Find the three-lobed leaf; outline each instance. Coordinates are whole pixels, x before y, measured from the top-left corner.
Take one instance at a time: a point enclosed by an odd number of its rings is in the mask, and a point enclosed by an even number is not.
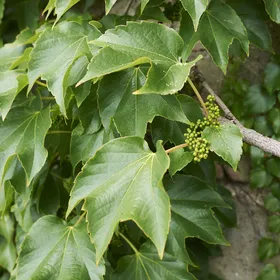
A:
[[[18,259],[17,270],[17,275],[16,279],[20,280],[41,279],[57,279],[74,280],[78,279],[93,280],[103,279],[105,272],[103,261],[97,266],[94,246],[90,241],[87,231],[85,222],[83,221],[76,225],[67,224],[66,222],[55,216],[44,216],[34,223],[22,244],[20,253]]]
[[[163,259],[160,260],[154,247],[150,242],[147,242],[142,245],[142,248],[133,255],[126,256],[120,259],[117,269],[114,272],[112,276],[112,280],[119,280],[128,279],[135,280],[150,279],[173,280],[195,280],[196,278],[191,274],[187,271],[186,266],[182,261],[178,260],[171,255],[165,252]]]
[[[94,157],[87,161],[81,172],[77,177],[71,193],[67,215],[69,215],[72,210],[81,200],[86,199],[83,208],[87,213],[88,228],[92,240],[96,246],[97,262],[100,260],[108,245],[112,237],[116,227],[120,221],[133,220],[145,233],[153,242],[157,247],[159,255],[162,257],[169,228],[170,214],[170,205],[168,196],[164,190],[160,185],[161,180],[169,165],[169,159],[160,143],[157,144],[157,153],[151,152],[146,142],[142,139],[138,137],[127,137],[113,140],[104,145],[96,152]]]
[[[247,32],[241,20],[235,11],[228,5],[222,1],[218,0],[212,0],[202,17],[201,17],[197,32],[190,32],[190,26],[188,17],[183,17],[183,26],[187,27],[187,29],[181,29],[180,32],[185,39],[185,43],[184,58],[190,55],[192,48],[196,42],[200,40],[212,57],[214,61],[222,70],[225,74],[228,62],[228,49],[234,39],[237,39],[247,55],[249,54],[249,42]],[[183,36],[186,30],[187,36]]]
[[[70,74],[71,67],[78,58],[85,55],[89,58],[91,57],[91,50],[88,46],[87,40],[91,40],[96,38],[101,34],[95,27],[88,25],[82,26],[74,22],[63,22],[52,28],[47,28],[36,42],[35,46],[30,55],[30,60],[28,66],[29,90],[31,89],[36,80],[40,77],[47,82],[48,88],[55,98],[57,103],[60,107],[62,113],[66,116],[66,108],[69,97],[67,94],[67,87],[72,84],[68,77]]]
[[[112,30],[108,30],[97,39],[92,41],[92,44],[102,47],[98,54],[94,57],[89,65],[87,74],[78,84],[85,82],[91,79],[98,78],[111,73],[119,71],[141,64],[145,64],[149,63],[151,65],[147,75],[147,79],[144,85],[133,93],[138,94],[154,93],[159,94],[168,94],[175,93],[182,88],[188,76],[190,69],[200,57],[193,61],[188,63],[181,62],[181,58],[183,47],[183,42],[180,36],[174,30],[159,24],[148,22],[143,22],[139,23],[133,22],[129,22],[124,26],[118,26]]]

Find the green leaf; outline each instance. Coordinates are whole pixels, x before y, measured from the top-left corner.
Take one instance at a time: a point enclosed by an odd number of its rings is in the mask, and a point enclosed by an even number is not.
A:
[[[43,13],[47,12],[47,16],[46,16],[47,18],[54,9],[54,14],[57,15],[55,23],[59,21],[59,20],[62,16],[65,13],[73,6],[81,0],[49,0],[49,2],[44,11],[43,12]]]
[[[247,30],[250,43],[251,43],[263,49],[268,51],[273,52],[271,35],[268,28],[266,24],[267,19],[266,14],[263,10],[263,6],[261,2],[251,1],[235,0],[231,0],[226,2],[235,10],[242,21]]]
[[[265,167],[257,167],[251,171],[250,178],[250,182],[252,186],[252,187],[261,188],[266,187],[270,185],[273,179],[273,177],[263,168]]]
[[[271,215],[273,216],[269,216],[268,221],[268,227],[270,232],[275,233],[280,233],[280,217],[277,215]]]
[[[269,120],[272,124],[273,129],[276,134],[279,134],[280,132],[280,110],[276,108],[272,108],[269,112]]]
[[[269,96],[263,92],[263,91],[260,85],[254,85],[249,88],[249,89],[246,100],[245,99],[245,104],[247,111],[247,113],[256,114],[260,114],[268,112],[274,105],[276,100],[275,101],[275,96]]]
[[[2,187],[3,180],[7,167],[7,163],[12,156],[17,155],[26,173],[27,179],[27,186],[33,178],[40,170],[45,162],[48,153],[44,147],[44,141],[47,131],[51,125],[50,114],[50,108],[46,108],[41,111],[27,114],[16,110],[17,115],[13,115],[5,120],[5,122],[0,123],[0,146],[1,144],[0,159],[1,163],[0,170],[0,178],[1,182],[0,187]]]
[[[9,71],[1,72],[0,70],[0,114],[2,118],[2,120],[4,120],[8,113],[17,94],[28,84],[28,80],[26,75],[21,72],[17,71]]]
[[[230,164],[235,171],[236,171],[242,152],[242,135],[239,129],[236,125],[230,124],[225,124],[218,127],[219,128],[211,127],[206,127],[202,133],[202,137],[206,138],[210,143],[210,150],[214,152],[221,157]]]
[[[205,11],[210,1],[208,0],[181,0],[181,2],[184,8],[189,14],[193,22],[194,28],[196,32],[199,22],[199,21],[202,15]]]
[[[141,12],[142,14],[146,6],[150,0],[141,0]]]
[[[177,150],[169,154],[170,159],[170,163],[169,172],[172,177],[176,172],[181,170],[193,160],[193,154],[190,152],[185,152],[183,148],[178,150]]]
[[[103,47],[93,59],[89,65],[87,74],[78,84],[94,78],[98,78],[108,74],[129,68],[141,64],[151,63],[151,66],[148,72],[146,83],[138,90],[133,94],[157,93],[155,94],[168,94],[175,93],[182,88],[188,76],[190,69],[200,57],[193,61],[188,63],[183,63],[179,60],[182,54],[183,42],[181,38],[176,31],[158,23],[144,22],[139,23],[133,22],[129,22],[124,26],[119,26],[112,30],[108,30],[96,40],[92,41],[93,44],[98,46]]]
[[[280,249],[279,244],[274,241],[273,239],[267,237],[260,239],[258,246],[258,253],[260,260],[263,260],[268,259],[278,254]]]
[[[162,140],[164,144],[168,141],[176,145],[182,144],[185,140],[183,133],[183,128],[180,127],[184,125],[177,122],[168,120],[164,118],[158,117],[156,117],[152,123],[151,127],[152,133],[153,143],[155,144],[158,140]]]
[[[118,0],[105,0],[105,8],[106,14],[108,14],[113,6],[117,1]]]
[[[240,43],[247,56],[249,53],[249,44],[247,32],[241,20],[234,10],[230,6],[219,0],[212,0],[207,9],[201,18],[200,21],[197,32],[191,36],[189,29],[188,32],[189,41],[185,41],[187,49],[186,54],[189,55],[195,43],[200,40],[212,57],[215,63],[221,68],[225,74],[228,62],[228,50],[234,39],[237,39]],[[181,29],[180,35],[183,31]],[[186,21],[185,24],[189,25]],[[185,20],[187,20],[186,16]]]
[[[214,191],[207,183],[193,176],[176,175],[171,179],[169,178],[164,181],[164,185],[167,191],[171,201],[171,207],[172,211],[170,229],[166,246],[166,251],[180,260],[190,262],[188,255],[186,255],[185,246],[185,238],[194,237],[201,239],[212,244],[219,244],[228,245],[228,242],[224,238],[218,222],[213,214],[212,207],[228,207],[219,194]]]
[[[41,35],[37,41],[33,50],[30,55],[30,61],[28,66],[29,70],[28,74],[29,82],[29,92],[35,81],[40,77],[42,79],[47,81],[48,88],[55,98],[63,114],[66,115],[67,93],[67,88],[71,82],[68,78],[69,72],[74,62],[82,55],[87,55],[89,59],[91,56],[91,52],[86,41],[99,37],[100,33],[97,29],[89,25],[83,27],[75,22],[63,22],[52,28],[47,28]]]
[[[264,0],[266,10],[268,14],[272,20],[279,24],[280,22],[280,1],[278,0]]]
[[[1,24],[4,13],[5,4],[5,0],[0,0],[0,24]]]
[[[269,62],[271,63],[268,63],[265,69],[265,71],[264,84],[269,94],[272,95],[274,92],[275,91],[280,89],[280,68],[279,64],[274,62]]]
[[[280,179],[279,167],[280,165],[280,159],[275,157],[274,159],[274,157],[270,159],[266,162],[266,168],[269,173],[276,177]]]
[[[82,222],[74,226],[54,216],[44,216],[34,224],[23,242],[18,260],[18,273],[16,279],[20,280],[39,279],[61,279],[70,280],[83,279],[87,280],[94,279],[102,279],[105,273],[103,261],[98,267],[95,263],[96,257],[94,247],[89,238],[86,227],[86,223]]]
[[[87,213],[88,229],[97,251],[97,262],[100,260],[108,245],[112,237],[116,227],[120,221],[133,220],[155,244],[162,258],[169,227],[170,215],[170,206],[169,199],[163,188],[159,186],[161,180],[169,165],[169,159],[159,142],[157,145],[157,153],[152,153],[144,140],[138,137],[127,137],[113,140],[103,146],[96,152],[94,157],[87,162],[82,171],[75,180],[75,184],[71,192],[71,196],[67,212],[67,216],[81,200],[85,199],[84,208]]]
[[[11,272],[15,264],[16,258],[16,249],[13,241],[14,237],[14,231],[15,225],[14,220],[8,215],[6,215],[1,218],[0,219],[0,266],[6,269],[10,272]]]
[[[280,200],[271,193],[269,193],[269,194],[265,196],[264,201],[264,205],[267,210],[271,212],[279,212],[280,210]]]
[[[178,260],[171,255],[166,252],[162,260],[159,259],[156,251],[153,245],[149,243],[145,243],[141,248],[140,251],[138,251],[133,255],[126,256],[120,259],[117,269],[113,273],[112,280],[121,280],[125,279],[136,280],[150,279],[173,280],[195,280],[196,278],[191,274],[187,271],[186,266],[182,261]]]
[[[264,268],[262,270],[260,274],[257,278],[256,280],[279,280],[280,278],[280,274],[278,270],[275,266],[274,264],[266,264]]]
[[[101,118],[103,124],[106,130],[110,127],[112,120],[121,136],[129,136],[136,135],[142,137],[145,135],[148,122],[152,122],[155,116],[161,116],[171,120],[175,120],[184,123],[189,123],[189,121],[182,110],[181,106],[176,97],[171,95],[167,96],[163,96],[155,94],[145,95],[133,95],[132,92],[136,90],[145,82],[145,77],[141,70],[137,68],[135,68],[105,76],[100,83],[98,91],[98,100]]]

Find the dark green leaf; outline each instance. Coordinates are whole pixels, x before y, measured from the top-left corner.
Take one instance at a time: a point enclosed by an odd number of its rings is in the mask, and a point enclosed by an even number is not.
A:
[[[270,232],[276,233],[280,233],[280,216],[276,215],[271,215],[273,216],[269,216],[268,221],[268,227]]]
[[[195,43],[200,40],[212,57],[214,61],[222,70],[225,74],[228,62],[228,50],[234,39],[238,40],[246,54],[248,55],[249,51],[249,43],[246,30],[241,20],[234,10],[227,4],[219,0],[213,0],[201,18],[197,31],[191,35],[190,31],[187,31],[189,39],[185,41],[187,49],[185,53],[190,54]],[[188,20],[185,16],[185,25],[189,27]]]
[[[264,169],[259,167],[257,168],[252,170],[250,176],[250,182],[253,187],[260,188],[266,187],[270,185],[273,179],[272,176]]]
[[[266,209],[272,212],[279,212],[280,210],[280,200],[277,198],[271,193],[269,193],[264,199],[264,205]]]
[[[0,24],[1,24],[4,12],[4,10],[5,0],[0,0]]]
[[[183,123],[189,123],[189,121],[185,115],[176,97],[171,95],[163,96],[155,94],[143,95],[135,95],[131,93],[145,83],[145,77],[140,69],[136,68],[108,75],[102,79],[99,86],[98,93],[98,100],[101,118],[103,125],[107,131],[110,127],[112,119],[118,131],[123,136],[128,136],[135,135],[143,137],[146,132],[148,122],[152,122],[155,116],[161,116],[171,120],[179,121]]]
[[[258,253],[260,260],[263,260],[268,259],[278,254],[278,253],[280,249],[279,244],[274,241],[273,239],[265,237],[266,238],[262,238],[259,242],[258,249]]]
[[[275,103],[275,96],[268,96],[264,94],[260,86],[258,85],[254,85],[249,88],[245,102],[245,105],[248,113],[255,114],[259,114],[268,112],[274,105]]]
[[[279,134],[280,132],[280,110],[276,108],[272,108],[269,112],[269,120],[272,124],[273,129],[276,134]]]
[[[206,183],[195,177],[182,175],[176,175],[171,179],[167,179],[163,182],[171,201],[172,216],[168,238],[166,246],[166,251],[177,258],[187,262],[191,262],[185,250],[185,238],[192,237],[196,237],[212,244],[219,244],[228,245],[227,241],[223,237],[221,229],[217,220],[213,215],[212,207],[227,207],[227,205],[220,196]]]

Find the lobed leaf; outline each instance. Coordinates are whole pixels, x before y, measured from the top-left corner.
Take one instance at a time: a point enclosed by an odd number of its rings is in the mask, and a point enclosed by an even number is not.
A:
[[[182,54],[183,42],[180,36],[174,30],[159,24],[148,22],[143,22],[139,23],[133,22],[129,22],[124,26],[118,26],[113,30],[108,30],[96,40],[92,41],[92,44],[102,47],[96,56],[94,56],[88,68],[88,72],[78,85],[91,79],[98,78],[111,73],[119,71],[141,64],[151,63],[151,66],[148,72],[146,83],[141,88],[133,93],[138,94],[152,93],[161,94],[168,94],[175,93],[182,88],[188,76],[190,69],[200,57],[193,61],[188,63],[183,63],[179,60]]]
[[[77,280],[75,279],[94,280],[102,279],[105,272],[103,260],[98,267],[95,263],[96,258],[94,246],[91,243],[86,228],[86,223],[82,222],[74,226],[54,216],[44,216],[34,223],[25,239],[24,239],[18,259],[17,271],[17,275],[16,279],[21,280],[40,279],[45,280],[54,279]]]
[[[145,77],[141,70],[137,68],[134,68],[105,76],[100,82],[98,90],[98,101],[101,119],[102,123],[107,131],[110,128],[112,120],[121,136],[132,136],[134,135],[144,137],[147,127],[147,122],[151,123],[155,116],[161,116],[171,120],[177,121],[188,124],[189,122],[182,109],[180,104],[175,96],[163,96],[154,94],[146,95],[134,95],[131,93],[141,87],[145,82]]]
[[[117,269],[114,272],[112,276],[112,280],[117,280],[128,279],[135,280],[150,279],[173,280],[194,280],[196,279],[192,274],[187,271],[186,266],[182,261],[178,260],[171,255],[167,253],[164,254],[164,258],[161,260],[159,259],[156,251],[153,245],[147,242],[141,247],[140,251],[135,253],[135,255],[126,256],[120,259]]]
[[[84,55],[90,58],[92,50],[88,47],[87,40],[91,40],[98,37],[101,33],[94,27],[89,25],[83,26],[73,22],[63,22],[52,28],[47,28],[36,42],[35,46],[30,55],[30,61],[28,65],[29,92],[35,81],[40,77],[42,79],[47,81],[48,88],[55,98],[59,106],[62,113],[66,116],[66,105],[68,101],[67,90],[68,86],[72,84],[68,77],[72,65],[78,58]]]
[[[176,175],[172,178],[167,178],[163,181],[171,202],[171,219],[170,230],[167,241],[166,248],[166,252],[174,256],[178,259],[186,262],[192,264],[188,254],[185,248],[185,238],[194,237],[201,239],[212,244],[219,244],[228,245],[228,243],[223,236],[218,222],[214,216],[211,208],[216,207],[228,207],[219,194],[214,191],[207,183],[193,176]]]
[[[91,238],[96,247],[97,257],[97,262],[99,262],[109,243],[116,227],[120,221],[134,220],[137,224],[153,242],[156,246],[160,257],[162,257],[169,228],[170,214],[170,208],[169,199],[163,188],[159,186],[161,180],[169,165],[169,159],[159,142],[156,153],[151,152],[146,142],[142,139],[138,137],[127,137],[113,140],[101,147],[95,154],[85,165],[82,171],[77,177],[71,193],[67,214],[68,216],[73,209],[81,200],[86,199],[83,208],[87,213],[88,229],[91,235]]]

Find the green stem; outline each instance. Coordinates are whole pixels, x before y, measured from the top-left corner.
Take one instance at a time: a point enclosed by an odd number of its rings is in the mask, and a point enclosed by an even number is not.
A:
[[[41,100],[54,100],[55,98],[51,96],[47,97],[41,97]]]
[[[167,155],[168,154],[174,151],[188,146],[188,144],[187,143],[183,143],[183,144],[178,145],[171,148],[167,150],[166,151]]]
[[[124,236],[120,231],[119,234],[129,245],[135,253],[136,254],[138,254],[139,253],[137,249],[135,247],[130,241],[129,239],[128,241],[128,238]]]
[[[196,95],[200,103],[203,108],[205,116],[208,116],[208,111],[202,98],[199,92],[193,83],[190,78],[188,78],[188,82],[192,88]]]
[[[44,83],[37,80],[35,83],[39,85],[47,88],[47,85]]]
[[[69,134],[67,133],[71,134],[72,132],[73,131],[69,131],[65,130],[67,131],[60,130],[56,131],[55,130],[47,132],[47,134]]]

